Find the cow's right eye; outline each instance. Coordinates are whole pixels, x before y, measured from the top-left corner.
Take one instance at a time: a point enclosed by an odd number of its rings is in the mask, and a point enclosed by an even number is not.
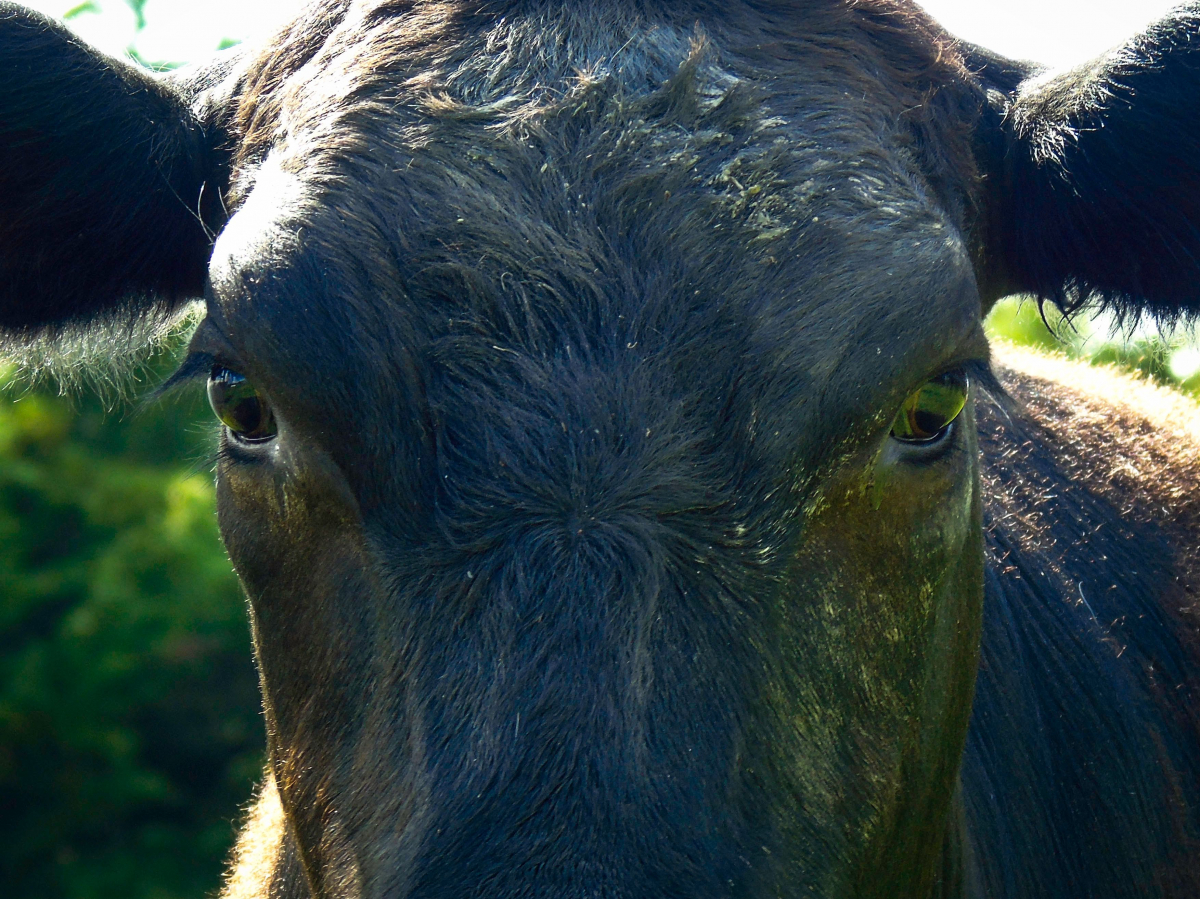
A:
[[[948,372],[928,382],[908,397],[893,424],[891,436],[903,442],[913,444],[932,444],[947,434],[950,427],[965,407],[969,390],[969,381],[965,372],[960,369]]]
[[[243,375],[218,365],[213,368],[208,381],[207,390],[209,401],[218,419],[240,440],[251,442],[261,442],[273,438],[277,432],[273,414],[265,399]]]

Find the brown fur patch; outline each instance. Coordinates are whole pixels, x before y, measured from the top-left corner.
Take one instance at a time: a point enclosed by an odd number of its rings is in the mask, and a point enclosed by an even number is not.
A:
[[[1056,438],[1045,445],[1072,479],[1113,503],[1129,522],[1153,523],[1171,538],[1178,555],[1173,582],[1163,590],[1164,607],[1192,637],[1188,641],[1200,663],[1200,406],[1179,392],[1109,366],[1096,366],[999,342],[992,342],[993,356],[1001,381],[1027,414]],[[1012,513],[1025,516],[1030,534],[1038,534],[1038,496],[1011,497]],[[1200,721],[1199,707],[1193,717]]]
[[[1055,438],[1045,444],[1071,479],[1113,503],[1128,523],[1153,523],[1168,536],[1177,554],[1174,572],[1147,572],[1147,577],[1171,576],[1161,589],[1162,606],[1180,627],[1200,673],[1200,406],[1180,393],[1112,367],[1091,365],[994,341],[993,352],[1000,377],[1013,398]],[[1175,711],[1188,720],[1184,726],[1200,739],[1199,676],[1194,674],[1190,684],[1163,684],[1162,702],[1178,704]],[[1039,497],[1010,497],[1012,513],[1026,516],[1030,533],[1037,534]]]
[[[993,361],[1001,381],[1015,402],[1014,416],[1026,419],[1013,433],[1026,433],[1081,493],[1101,497],[1119,511],[1121,521],[1080,521],[1083,536],[1078,547],[1058,545],[1063,536],[1051,521],[1072,503],[1056,495],[1065,485],[1040,480],[1033,467],[1017,459],[995,459],[983,468],[984,487],[997,516],[1020,522],[1009,530],[1040,551],[1040,556],[1051,568],[1082,551],[1101,527],[1117,528],[1117,540],[1135,541],[1148,530],[1163,535],[1175,557],[1167,570],[1113,572],[1108,577],[1143,580],[1174,627],[1187,655],[1185,675],[1164,681],[1152,661],[1144,675],[1155,701],[1182,741],[1200,740],[1200,406],[1180,393],[1109,366],[1098,366],[993,341]],[[1198,847],[1180,828],[1171,867],[1161,869],[1163,896],[1193,896],[1200,877]],[[1096,621],[1109,635],[1106,640],[1117,659],[1125,652],[1127,627],[1123,616],[1114,621]],[[1196,784],[1173,781],[1173,802],[1181,815],[1194,799]],[[1096,585],[1105,583],[1107,558],[1094,558]],[[999,469],[1024,472],[1024,476],[996,480]],[[1077,604],[1089,602],[1081,589]],[[1078,581],[1078,570],[1065,580]]]
[[[1003,383],[1032,417],[1059,438],[1052,446],[1059,452],[1059,461],[1074,480],[1087,484],[1092,491],[1104,496],[1136,520],[1156,522],[1177,540],[1190,581],[1186,589],[1188,601],[1180,610],[1195,615],[1200,571],[1200,414],[1200,407],[1182,394],[1111,367],[1094,366],[993,341],[993,354]]]

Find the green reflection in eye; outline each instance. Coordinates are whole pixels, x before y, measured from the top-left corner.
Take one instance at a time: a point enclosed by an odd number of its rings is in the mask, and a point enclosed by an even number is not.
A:
[[[260,441],[274,437],[277,431],[272,413],[264,398],[242,375],[218,365],[213,368],[207,386],[208,399],[217,417],[234,434],[243,440]]]
[[[944,374],[928,382],[908,397],[893,424],[891,435],[898,440],[917,443],[930,442],[940,438],[965,407],[969,388],[968,376],[961,370],[955,370]]]

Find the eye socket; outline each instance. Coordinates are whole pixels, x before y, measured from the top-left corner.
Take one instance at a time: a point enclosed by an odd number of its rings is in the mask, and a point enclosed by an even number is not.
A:
[[[216,416],[230,431],[238,439],[249,442],[261,442],[269,440],[276,435],[277,430],[273,414],[265,399],[243,375],[218,365],[212,369],[207,386],[208,398]]]
[[[944,437],[965,406],[969,389],[969,379],[962,369],[948,372],[929,381],[907,398],[892,426],[891,436],[902,442],[916,444],[934,443]]]

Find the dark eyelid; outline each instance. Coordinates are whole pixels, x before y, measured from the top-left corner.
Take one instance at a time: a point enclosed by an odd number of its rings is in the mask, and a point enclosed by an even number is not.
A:
[[[1005,394],[1004,390],[993,370],[989,340],[981,323],[976,323],[975,327],[959,342],[952,360],[928,376],[922,383],[934,379],[947,372],[958,370],[965,372],[971,384],[981,388],[986,394],[994,396]]]
[[[977,320],[970,326],[948,340],[943,336],[943,342],[940,347],[930,348],[920,360],[914,359],[913,367],[906,374],[913,379],[906,382],[907,389],[901,399],[920,389],[923,385],[949,372],[956,371],[965,371],[972,383],[982,385],[988,392],[999,383],[991,370],[990,344],[982,323]]]
[[[189,353],[206,353],[231,364],[237,362],[237,355],[232,345],[210,313],[200,324],[190,339],[188,349]]]
[[[981,322],[977,322],[975,326],[964,337],[956,346],[954,354],[958,360],[942,370],[951,370],[956,368],[969,369],[981,366],[986,369],[990,369],[990,343]]]

